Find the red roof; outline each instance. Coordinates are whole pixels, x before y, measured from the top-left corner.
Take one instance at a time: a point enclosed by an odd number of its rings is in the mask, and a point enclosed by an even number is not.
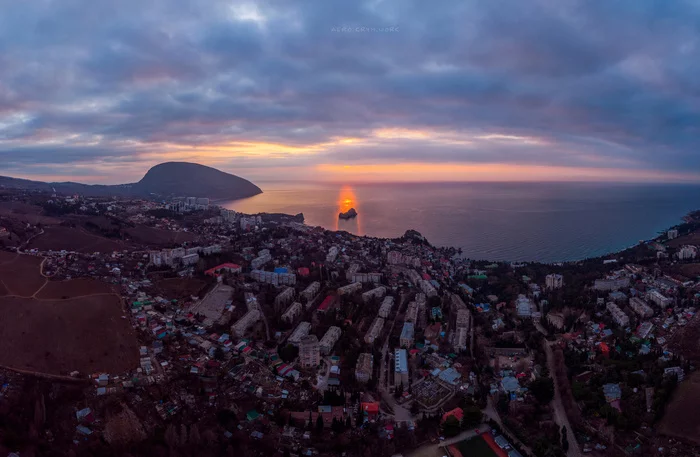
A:
[[[362,402],[361,405],[363,412],[367,413],[368,414],[378,414],[379,412],[379,403],[375,402]]]
[[[305,267],[299,267],[297,271],[300,276],[308,276],[310,272],[309,268]]]
[[[431,276],[426,273],[424,273],[423,272],[422,277],[424,280],[428,280],[428,282],[431,278]]]
[[[319,311],[326,311],[332,303],[333,301],[333,297],[331,296],[327,296],[318,308]]]
[[[225,268],[234,269],[240,269],[241,267],[240,265],[232,263],[224,263],[205,271],[206,276],[207,275],[214,276],[217,271]]]
[[[442,422],[444,422],[449,416],[453,416],[461,423],[463,416],[463,410],[458,407],[444,414],[442,418]]]

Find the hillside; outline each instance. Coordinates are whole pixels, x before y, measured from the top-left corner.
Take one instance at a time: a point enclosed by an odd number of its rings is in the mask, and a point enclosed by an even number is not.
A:
[[[136,196],[154,198],[163,198],[181,196],[207,197],[214,200],[233,199],[249,197],[261,193],[261,189],[249,181],[234,175],[220,171],[214,168],[193,163],[181,162],[169,162],[153,166],[139,182],[130,184],[112,185],[90,185],[72,182],[54,182],[50,183],[0,176],[0,188],[26,189],[50,192],[54,191],[60,194],[78,194],[88,196]]]

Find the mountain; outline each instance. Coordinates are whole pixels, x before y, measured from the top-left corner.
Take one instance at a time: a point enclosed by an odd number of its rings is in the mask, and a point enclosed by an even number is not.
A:
[[[90,185],[72,182],[54,182],[50,183],[0,176],[0,187],[19,189],[37,190],[65,194],[78,194],[88,196],[133,196],[155,198],[182,197],[190,196],[197,197],[205,197],[215,200],[235,199],[248,197],[262,193],[261,189],[249,181],[234,175],[206,166],[194,163],[180,162],[167,162],[152,167],[140,181],[136,183],[116,185]]]

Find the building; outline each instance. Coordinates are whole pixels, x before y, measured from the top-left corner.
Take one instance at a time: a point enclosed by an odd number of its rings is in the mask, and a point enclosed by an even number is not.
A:
[[[355,374],[356,380],[361,383],[366,383],[370,381],[372,377],[373,371],[373,355],[370,353],[361,353],[358,358],[356,365]]]
[[[600,291],[609,291],[616,290],[629,287],[630,281],[628,277],[622,277],[620,278],[616,278],[596,279],[594,283],[594,289]]]
[[[676,229],[672,229],[667,231],[667,236],[669,240],[670,240],[674,239],[678,237],[678,230]]]
[[[303,337],[309,335],[311,328],[311,323],[304,321],[299,323],[288,339],[287,341],[288,343],[298,347]]]
[[[343,286],[337,289],[338,296],[339,295],[343,295],[352,294],[361,290],[362,288],[362,284],[358,282],[354,283],[352,283],[345,286]]]
[[[347,281],[351,282],[355,282],[353,281],[353,277],[360,269],[360,265],[358,264],[351,264],[346,271],[346,277]]]
[[[281,317],[282,321],[288,323],[292,323],[301,315],[302,311],[302,305],[298,302],[294,302],[283,314]]]
[[[269,252],[266,252],[252,260],[251,263],[251,268],[254,270],[260,269],[263,266],[268,263],[272,260],[272,258]]]
[[[378,314],[381,317],[385,319],[389,317],[390,314],[393,307],[394,302],[394,298],[392,296],[389,296],[385,297],[380,307]]]
[[[319,344],[321,354],[325,355],[329,355],[331,353],[332,349],[339,339],[342,333],[341,329],[336,326],[331,326],[326,332],[322,338]]]
[[[242,269],[240,265],[235,264],[231,263],[225,263],[205,271],[205,274],[209,276],[218,276],[222,270],[229,273],[241,273]]]
[[[368,273],[354,273],[351,278],[352,282],[357,283],[372,283],[377,284],[381,282],[382,274],[377,272],[372,272]]]
[[[672,304],[673,300],[670,298],[665,296],[656,290],[652,290],[647,293],[646,298],[650,301],[654,303],[663,309]]]
[[[370,302],[375,298],[381,299],[386,293],[386,289],[384,286],[380,286],[363,293],[362,296],[363,302],[366,304]]]
[[[646,302],[641,299],[637,297],[632,297],[629,301],[629,305],[632,310],[641,317],[646,318],[652,317],[654,313],[652,308],[648,306]]]
[[[394,354],[395,358],[395,373],[394,378],[396,387],[403,385],[405,390],[409,385],[409,374],[407,352],[405,349],[396,349]]]
[[[385,320],[380,317],[376,317],[370,327],[365,336],[364,341],[368,344],[372,344],[380,335],[383,329]]]
[[[401,252],[397,251],[389,251],[387,255],[387,262],[391,265],[399,265],[403,263],[403,256]]]
[[[629,325],[629,318],[616,304],[612,302],[608,302],[606,305],[606,309],[610,312],[615,323],[620,326],[625,327]]]
[[[411,322],[415,324],[417,323],[419,310],[419,304],[415,301],[411,301],[408,305],[403,319],[407,322]]]
[[[637,330],[637,336],[642,339],[646,339],[651,333],[655,325],[651,322],[647,321],[639,325],[639,326]]]
[[[329,250],[326,256],[326,262],[329,263],[333,263],[336,259],[338,255],[339,251],[338,247],[334,246],[332,246]]]
[[[318,366],[320,362],[320,354],[318,338],[314,335],[306,335],[300,340],[299,347],[299,355],[301,366],[304,368],[309,368]]]
[[[532,316],[532,303],[529,298],[521,294],[516,301],[516,305],[517,315],[520,317],[524,317],[528,318]]]
[[[191,253],[193,254],[188,254],[182,257],[181,260],[183,265],[187,266],[196,264],[199,260],[199,254],[195,253]]]
[[[456,328],[469,328],[470,322],[470,311],[467,309],[460,309],[457,311],[456,324]]]
[[[680,250],[678,251],[677,255],[680,260],[684,260],[695,259],[697,255],[698,251],[697,246],[687,245],[686,246],[682,246]]]
[[[563,285],[563,276],[560,274],[548,274],[546,277],[545,283],[545,287],[548,289],[554,289],[561,288]]]
[[[467,342],[469,333],[467,328],[463,327],[458,327],[455,332],[455,338],[453,346],[456,352],[460,352],[466,350],[468,346]]]
[[[410,322],[405,322],[402,329],[400,337],[400,346],[403,348],[411,348],[414,344],[414,334],[415,330],[414,328],[414,324]]]
[[[233,334],[238,337],[242,337],[250,327],[256,323],[261,317],[261,312],[256,308],[251,309],[243,316],[236,322],[235,322],[231,328]]]
[[[287,285],[292,286],[296,283],[296,275],[291,273],[282,273],[272,272],[260,270],[253,270],[250,274],[251,279],[259,282],[271,284],[275,286],[283,285]]]
[[[289,304],[292,303],[295,297],[295,291],[293,287],[287,287],[275,297],[274,302],[274,307],[276,312],[284,308]]]
[[[430,281],[424,279],[422,280],[421,280],[419,286],[420,284],[421,291],[428,297],[438,296],[437,295],[437,291],[436,289]]]
[[[320,291],[321,285],[319,281],[314,281],[305,288],[301,293],[301,297],[305,298],[307,302],[312,301]]]

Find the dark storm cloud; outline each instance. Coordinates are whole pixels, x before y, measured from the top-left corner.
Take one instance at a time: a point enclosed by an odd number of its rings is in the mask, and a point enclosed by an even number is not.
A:
[[[373,163],[411,161],[618,167],[675,172],[700,171],[700,10],[695,2],[639,0],[619,1],[447,1],[441,2],[368,0],[363,2],[332,0],[297,2],[275,0],[255,2],[136,0],[101,2],[66,0],[59,2],[0,2],[0,157],[5,169],[19,172],[33,164],[86,164],[110,161],[137,162],[160,152],[167,159],[167,144],[202,146],[241,142],[261,142],[310,147],[330,143],[315,155],[325,163]],[[375,130],[395,128],[436,134],[423,139],[375,139]],[[492,133],[539,139],[532,142],[472,140]],[[331,144],[341,137],[366,138],[366,145],[349,148]],[[309,155],[285,162],[295,166],[313,163]],[[463,142],[442,141],[446,136]]]

